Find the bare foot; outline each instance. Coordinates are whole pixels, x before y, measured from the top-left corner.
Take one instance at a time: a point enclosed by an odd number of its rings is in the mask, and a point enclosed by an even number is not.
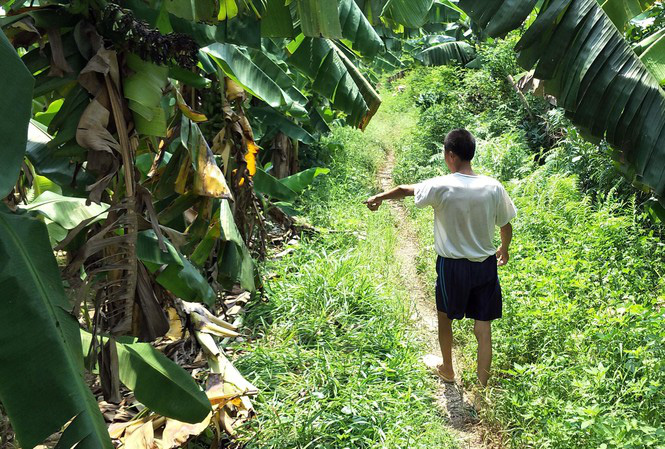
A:
[[[452,367],[446,367],[442,364],[437,366],[438,373],[440,377],[444,380],[448,382],[454,382],[455,376],[455,375],[454,371]]]

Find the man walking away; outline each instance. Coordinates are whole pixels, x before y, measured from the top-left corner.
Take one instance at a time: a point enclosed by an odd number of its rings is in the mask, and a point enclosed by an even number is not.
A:
[[[455,129],[446,136],[444,144],[444,159],[451,174],[430,179],[415,185],[401,185],[393,189],[369,198],[366,202],[370,210],[376,211],[384,200],[401,199],[407,196],[415,196],[415,206],[422,208],[430,206],[434,209],[434,233],[437,258],[436,304],[438,313],[439,335],[443,364],[437,367],[438,375],[445,381],[454,383],[455,377],[452,361],[452,320],[466,318],[475,319],[474,332],[478,342],[477,375],[480,383],[486,387],[489,378],[492,354],[491,321],[502,316],[502,295],[496,267],[504,265],[510,260],[508,251],[512,238],[512,226],[510,222],[516,215],[515,207],[502,184],[493,178],[475,174],[470,163],[475,154],[476,142],[471,133],[464,129]],[[500,228],[501,246],[497,249],[493,243],[495,225]]]

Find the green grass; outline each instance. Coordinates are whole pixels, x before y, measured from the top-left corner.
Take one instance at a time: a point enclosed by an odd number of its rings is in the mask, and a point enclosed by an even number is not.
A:
[[[302,202],[306,217],[324,232],[306,238],[285,258],[267,263],[264,269],[270,279],[266,283],[267,301],[258,303],[248,310],[246,321],[253,338],[240,348],[245,353],[234,363],[261,391],[254,402],[259,415],[243,429],[240,439],[248,448],[274,449],[295,448],[456,448],[434,403],[435,380],[426,372],[419,359],[422,349],[411,326],[407,296],[400,282],[394,254],[397,233],[395,221],[387,209],[371,214],[362,203],[374,186],[377,166],[386,155],[377,142],[357,131],[337,127],[316,153],[317,163],[324,163],[332,169],[330,175],[319,177]]]
[[[489,71],[471,72],[445,68],[431,70],[431,81],[426,70],[420,70],[399,82],[408,86],[412,75],[418,81],[407,90],[395,111],[404,112],[408,101],[419,114],[410,136],[397,142],[399,183],[411,183],[445,172],[434,143],[459,122],[460,110],[467,111],[462,123],[478,136],[477,170],[503,180],[518,208],[511,262],[500,273],[504,294],[504,316],[493,325],[495,346],[494,375],[488,397],[491,404],[482,412],[483,418],[506,431],[511,448],[597,449],[665,448],[665,282],[663,275],[665,256],[661,227],[649,223],[637,193],[614,172],[602,149],[581,141],[574,129],[564,129],[567,136],[556,148],[548,151],[533,146],[533,127],[524,126],[524,113],[508,91],[501,93],[500,82],[482,92],[477,81],[491,78]],[[430,283],[435,278],[431,210],[417,210],[409,200],[406,204],[420,242],[418,269]],[[457,326],[456,338],[462,349],[463,378],[469,387],[474,378],[475,344],[467,322]],[[422,104],[422,99],[440,98],[440,102]],[[461,101],[446,102],[451,96]]]

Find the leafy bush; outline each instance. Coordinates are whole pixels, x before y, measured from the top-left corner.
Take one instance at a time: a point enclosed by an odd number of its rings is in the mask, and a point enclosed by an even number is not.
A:
[[[502,181],[508,181],[514,178],[522,178],[534,169],[534,162],[533,157],[524,141],[523,133],[513,130],[494,138],[487,140],[478,140],[475,163],[490,175]]]

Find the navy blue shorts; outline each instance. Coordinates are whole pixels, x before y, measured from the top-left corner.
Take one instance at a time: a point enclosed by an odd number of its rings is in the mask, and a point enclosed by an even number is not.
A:
[[[502,294],[498,277],[496,256],[492,255],[482,262],[473,262],[466,259],[454,259],[438,257],[436,264],[437,273],[436,292],[436,303],[438,311],[446,313],[450,319],[461,319],[465,317],[481,321],[490,321],[502,317]]]

